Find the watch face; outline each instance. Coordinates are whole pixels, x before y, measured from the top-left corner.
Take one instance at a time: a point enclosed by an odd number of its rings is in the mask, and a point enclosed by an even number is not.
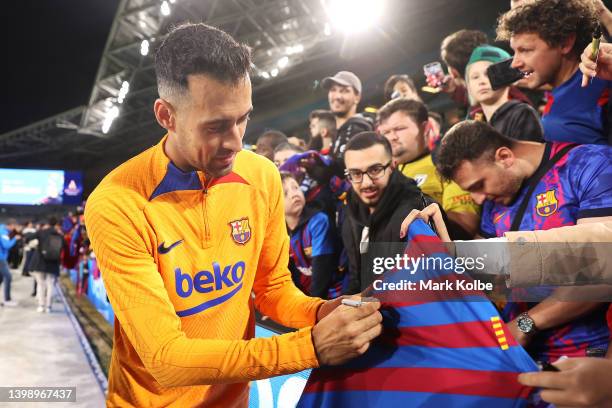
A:
[[[523,316],[518,319],[517,320],[517,325],[519,329],[522,333],[527,333],[531,332],[534,326],[534,323],[532,319],[526,316]]]

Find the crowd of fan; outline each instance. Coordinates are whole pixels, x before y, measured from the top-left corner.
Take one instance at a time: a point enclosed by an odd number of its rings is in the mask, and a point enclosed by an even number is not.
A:
[[[55,286],[61,270],[66,271],[77,269],[80,262],[87,266],[87,258],[93,255],[90,249],[88,236],[83,221],[83,212],[82,207],[78,207],[76,212],[70,212],[60,220],[55,216],[51,216],[46,220],[39,222],[28,221],[19,223],[13,220],[6,224],[0,224],[0,283],[3,287],[3,297],[4,301],[0,300],[0,306],[15,307],[20,303],[11,297],[11,286],[12,280],[11,269],[17,270],[24,276],[34,278],[31,296],[36,297],[37,311],[43,313],[50,313],[53,301]],[[79,295],[87,293],[87,267],[83,271],[79,270],[76,291]]]
[[[514,55],[491,43],[483,32],[463,29],[446,37],[441,44],[441,57],[449,71],[442,79],[428,78],[428,84],[450,95],[455,103],[465,111],[466,120],[453,120],[427,108],[410,76],[404,74],[390,76],[383,88],[387,102],[374,113],[357,111],[362,94],[362,82],[353,72],[341,71],[320,82],[328,94],[329,109],[310,112],[308,142],[273,129],[258,138],[255,151],[273,161],[281,172],[285,197],[285,212],[290,242],[290,268],[296,285],[309,295],[326,298],[358,293],[373,282],[374,274],[361,266],[362,255],[368,252],[369,243],[400,242],[400,224],[412,210],[422,210],[437,202],[451,240],[502,237],[511,230],[541,230],[588,222],[609,222],[612,212],[612,154],[608,102],[610,79],[590,78],[585,82],[579,67],[584,51],[585,62],[590,56],[590,44],[599,24],[605,31],[611,27],[612,15],[600,1],[578,0],[511,1],[512,8],[498,19],[498,41],[508,41]],[[552,296],[539,304],[509,303],[502,313],[515,337],[538,361],[553,361],[562,355],[605,355],[610,339],[606,317],[607,303],[561,304]],[[525,78],[493,90],[486,68],[509,59]],[[516,321],[524,312],[538,317],[538,334],[534,336],[519,331]],[[572,351],[557,338],[572,337],[572,333],[588,334],[573,337]],[[531,183],[538,187],[528,192]],[[529,207],[518,208],[524,201]]]
[[[438,207],[451,240],[502,237],[511,230],[543,230],[586,222],[609,222],[612,215],[612,153],[608,104],[612,77],[584,79],[579,64],[589,65],[590,43],[599,26],[609,33],[612,29],[612,13],[598,0],[512,0],[511,9],[498,19],[497,40],[508,41],[514,55],[491,43],[483,32],[462,29],[445,37],[439,53],[449,72],[442,79],[428,78],[429,85],[450,96],[465,113],[465,120],[431,111],[423,101],[413,80],[405,74],[391,76],[384,85],[385,104],[374,112],[357,113],[362,95],[362,82],[353,72],[341,71],[322,80],[321,84],[328,94],[329,109],[310,112],[308,142],[272,129],[260,135],[254,149],[279,167],[285,198],[285,214],[290,243],[290,268],[295,284],[308,295],[330,299],[343,294],[357,294],[374,282],[373,272],[361,267],[362,255],[367,253],[371,243],[401,242],[400,226],[409,213]],[[608,304],[556,301],[553,293],[540,304],[511,303],[501,312],[515,338],[539,361],[553,361],[562,356],[606,356],[610,339],[606,315]],[[36,228],[29,224],[12,238],[6,228],[1,231],[0,260],[7,257],[11,245],[21,237],[25,250],[23,271],[37,276],[38,287],[52,288],[60,268],[59,254],[44,258],[50,235],[63,236],[64,267],[70,268],[76,240],[86,241],[86,233],[76,215],[72,221],[59,227],[54,220]],[[524,78],[513,84],[493,90],[486,70],[492,65],[512,58],[512,66],[523,72]],[[538,331],[534,336],[518,329],[517,321],[525,312],[538,317]],[[10,271],[0,262],[5,292],[5,305],[10,304]],[[50,304],[41,295],[38,309],[44,311]],[[559,340],[571,337],[571,347]]]

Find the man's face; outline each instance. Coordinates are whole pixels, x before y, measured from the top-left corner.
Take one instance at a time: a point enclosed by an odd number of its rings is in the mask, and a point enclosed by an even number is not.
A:
[[[256,149],[256,153],[265,157],[272,161],[273,161],[274,157],[274,149],[272,145],[272,141],[271,137],[266,136],[262,136],[257,140]]]
[[[510,40],[510,44],[514,52],[512,67],[520,70],[527,75],[525,79],[521,80],[521,84],[526,87],[531,89],[535,89],[547,84],[556,86],[555,82],[561,66],[563,54],[560,47],[551,48],[538,34],[532,33],[514,34]]]
[[[351,116],[355,114],[360,97],[353,87],[340,85],[334,83],[329,89],[328,94],[328,98],[330,109],[335,115],[340,117]]]
[[[285,213],[287,215],[295,215],[299,216],[302,212],[305,204],[305,200],[304,195],[295,179],[288,177],[283,180],[283,185]]]
[[[420,96],[404,81],[398,81],[393,88],[393,92],[399,93],[399,97],[417,101],[422,102]]]
[[[497,160],[493,161],[485,158],[481,158],[474,161],[465,161],[460,164],[455,173],[453,179],[461,188],[469,192],[476,203],[480,205],[486,200],[494,201],[496,203],[504,205],[509,205],[512,201],[519,190],[522,183],[523,179],[517,175],[512,167]]]
[[[377,144],[362,150],[349,150],[345,152],[345,164],[348,172],[355,171],[365,172],[369,169],[375,168],[375,166],[384,166],[389,164],[391,157],[386,153],[383,145]],[[373,181],[368,174],[363,174],[361,182],[351,181],[352,187],[354,191],[363,203],[370,207],[375,207],[380,200],[389,181],[392,171],[392,165],[381,171]]]
[[[412,118],[402,111],[396,111],[386,120],[379,125],[379,132],[388,139],[392,147],[393,157],[400,165],[414,160],[423,154],[426,150],[426,143],[423,131],[426,123],[418,125]]]
[[[309,127],[311,138],[321,137],[321,130],[319,118],[315,117],[310,120],[309,125]]]
[[[297,154],[294,150],[290,150],[288,149],[286,150],[281,150],[274,153],[274,160],[273,160],[276,166],[279,167],[283,165],[289,158],[296,154]]]
[[[503,88],[493,91],[487,73],[487,69],[492,63],[488,61],[479,61],[470,65],[467,69],[467,82],[469,94],[477,103],[489,105],[496,103],[504,94],[507,88]]]
[[[251,100],[251,84],[248,76],[232,84],[219,81],[207,75],[189,75],[188,80],[188,93],[174,106],[175,128],[167,142],[173,145],[173,151],[177,153],[184,168],[200,170],[212,177],[219,177],[229,173],[232,168],[235,156],[242,148],[242,140],[252,107]]]

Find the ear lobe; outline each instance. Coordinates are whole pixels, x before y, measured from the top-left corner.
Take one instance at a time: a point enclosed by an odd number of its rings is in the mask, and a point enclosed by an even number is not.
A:
[[[156,119],[160,126],[166,129],[166,130],[174,132],[175,130],[175,114],[174,109],[171,104],[163,99],[159,98],[154,102],[154,112]]]

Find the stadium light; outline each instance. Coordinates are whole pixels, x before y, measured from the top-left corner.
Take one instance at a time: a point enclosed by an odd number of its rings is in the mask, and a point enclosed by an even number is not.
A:
[[[279,69],[278,68],[274,68],[270,71],[270,75],[273,77],[276,77],[278,75],[279,71]]]
[[[288,64],[289,63],[289,59],[287,56],[283,56],[283,57],[279,59],[277,63],[279,68],[285,68]]]
[[[339,30],[347,34],[350,34],[365,30],[375,25],[382,16],[385,8],[385,0],[330,0],[327,6],[327,13],[333,25]]]
[[[170,15],[171,12],[170,7],[168,1],[164,0],[161,5],[160,10],[162,14],[162,15],[166,16]]]
[[[298,44],[294,46],[290,46],[286,47],[286,51],[287,55],[291,55],[301,53],[304,51],[304,47],[302,44]]]
[[[126,96],[129,91],[129,82],[125,81],[123,81],[122,85],[119,91],[119,96],[118,94],[117,102],[120,104],[122,104]]]
[[[140,51],[141,55],[145,56],[148,54],[149,50],[149,41],[145,39],[141,43]]]
[[[102,125],[102,130],[103,134],[107,134],[108,133],[113,122],[119,115],[119,108],[115,105],[107,111]]]
[[[261,76],[265,79],[270,79],[270,74],[268,72],[264,71],[262,73],[261,71]]]

